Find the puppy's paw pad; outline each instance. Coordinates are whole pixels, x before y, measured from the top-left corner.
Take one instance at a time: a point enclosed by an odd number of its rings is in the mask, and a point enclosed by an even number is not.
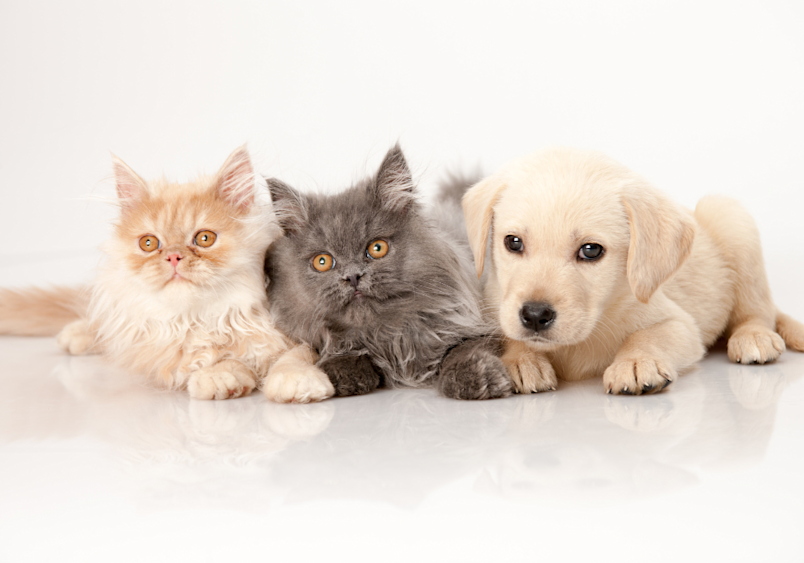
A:
[[[514,392],[523,394],[556,390],[558,381],[554,368],[547,358],[540,354],[530,351],[506,353],[501,358],[511,379]]]
[[[605,391],[610,394],[637,395],[655,393],[662,391],[674,382],[677,378],[677,373],[657,360],[643,358],[637,359],[617,360],[605,370],[603,378]]]
[[[81,319],[70,323],[63,328],[57,336],[57,344],[59,348],[73,355],[85,355],[93,353],[94,336],[90,333],[87,321]]]
[[[221,366],[214,366],[196,371],[190,376],[187,386],[189,394],[192,398],[207,400],[215,399],[220,400],[239,397],[248,395],[255,387],[255,382],[253,376],[249,374],[245,368],[239,369],[231,369]]]
[[[765,327],[751,325],[738,328],[729,338],[727,348],[728,357],[732,362],[744,364],[762,364],[774,361],[785,351],[785,343],[781,336],[775,332]]]
[[[322,401],[335,395],[335,390],[326,373],[313,365],[300,362],[293,363],[276,364],[268,373],[263,385],[263,392],[269,400],[279,403],[308,403]]]

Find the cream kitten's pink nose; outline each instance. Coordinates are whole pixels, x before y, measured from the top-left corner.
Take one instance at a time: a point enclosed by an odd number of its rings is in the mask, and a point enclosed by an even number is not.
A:
[[[181,255],[177,253],[173,254],[169,254],[166,259],[171,263],[175,270],[175,267],[176,269],[178,263],[181,259]]]

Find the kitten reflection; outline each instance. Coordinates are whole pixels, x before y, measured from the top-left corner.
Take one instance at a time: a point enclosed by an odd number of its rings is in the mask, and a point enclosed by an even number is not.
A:
[[[381,390],[371,395],[329,401],[337,409],[328,428],[308,443],[296,443],[278,455],[272,464],[274,480],[279,487],[287,491],[287,500],[294,502],[325,498],[355,498],[386,502],[403,507],[417,507],[430,492],[473,473],[490,459],[498,458],[507,446],[503,436],[513,431],[534,435],[551,417],[551,407],[556,394],[534,397],[514,397],[501,401],[465,402],[448,400],[437,396],[434,390]],[[514,419],[518,419],[515,430],[510,427]]]

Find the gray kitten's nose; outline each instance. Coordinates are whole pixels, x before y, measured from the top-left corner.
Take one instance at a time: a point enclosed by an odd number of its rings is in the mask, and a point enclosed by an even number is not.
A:
[[[357,274],[353,274],[347,277],[353,287],[357,289],[359,282],[361,276]]]

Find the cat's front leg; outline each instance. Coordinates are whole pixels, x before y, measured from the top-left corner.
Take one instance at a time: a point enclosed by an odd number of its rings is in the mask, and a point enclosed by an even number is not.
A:
[[[319,362],[318,367],[328,376],[337,396],[343,396],[360,395],[368,393],[379,387],[382,378],[366,354],[362,355],[348,355],[331,357]]]
[[[240,362],[233,360],[223,360],[211,366],[192,372],[188,380],[187,388],[191,397],[197,399],[215,399],[219,400],[239,397],[248,395],[256,386],[256,378],[253,371]]]
[[[78,319],[68,324],[61,330],[57,336],[57,344],[62,350],[66,351],[72,355],[81,355],[96,354],[100,353],[94,333],[90,329],[89,322],[85,319]]]
[[[501,343],[498,339],[481,337],[465,341],[449,351],[442,362],[437,383],[437,388],[441,394],[449,398],[473,400],[498,398],[510,395],[512,391],[512,383],[501,357]]]
[[[308,345],[299,345],[285,352],[273,365],[269,370],[262,384],[262,390],[268,399],[280,403],[306,403],[322,401],[334,395],[335,390],[327,374],[316,366],[317,355]]]

